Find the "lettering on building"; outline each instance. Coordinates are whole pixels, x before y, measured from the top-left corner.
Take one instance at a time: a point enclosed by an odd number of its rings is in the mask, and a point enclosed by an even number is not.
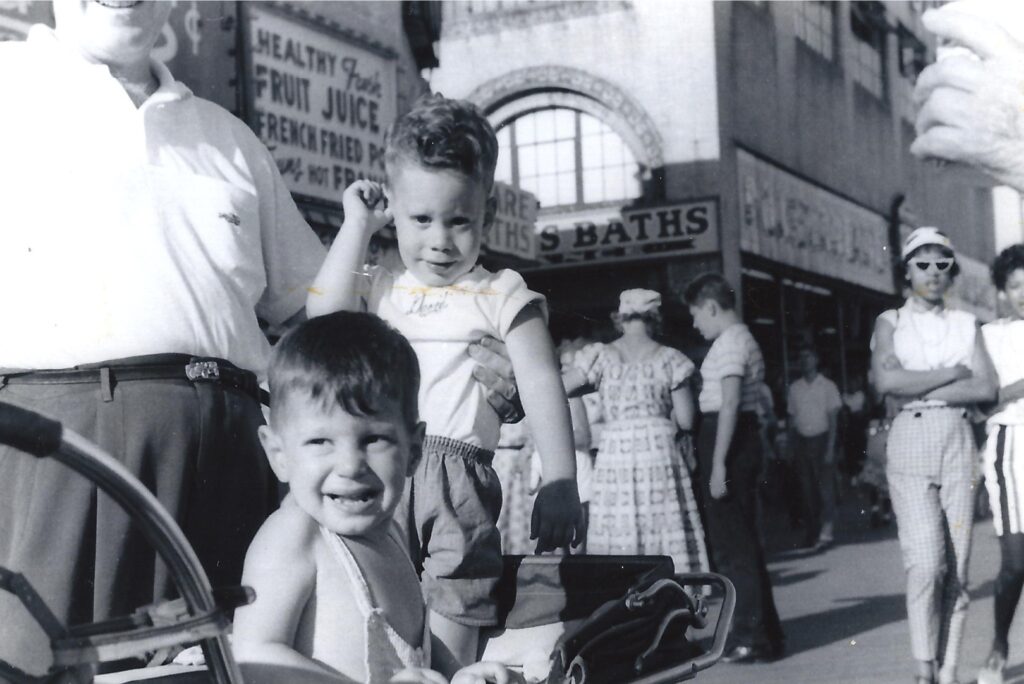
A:
[[[719,250],[717,203],[712,198],[656,207],[631,208],[617,212],[605,210],[592,210],[574,215],[562,215],[553,220],[540,220],[537,253],[541,260],[550,264],[652,257],[680,253],[709,253]]]
[[[271,151],[292,192],[337,203],[344,188],[362,177],[382,182],[384,176],[384,132],[396,115],[396,62],[337,36],[331,30],[314,27],[255,4],[248,6],[251,108],[250,124]]]

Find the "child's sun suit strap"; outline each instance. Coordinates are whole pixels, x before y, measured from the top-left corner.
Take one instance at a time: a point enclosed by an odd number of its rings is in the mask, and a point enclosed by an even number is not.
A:
[[[430,667],[430,636],[428,620],[424,608],[422,644],[415,646],[411,645],[400,636],[387,621],[379,607],[375,606],[369,586],[354,557],[340,536],[320,526],[320,531],[338,562],[350,578],[357,607],[364,619],[365,643],[364,661],[367,684],[385,684],[401,669],[413,667]],[[412,567],[405,544],[393,525],[388,536],[402,550]]]

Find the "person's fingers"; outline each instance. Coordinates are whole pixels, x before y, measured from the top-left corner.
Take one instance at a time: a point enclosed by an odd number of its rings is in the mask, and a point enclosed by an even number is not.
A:
[[[986,79],[985,66],[977,60],[965,57],[953,57],[927,66],[918,76],[914,86],[913,97],[915,105],[920,106],[932,93],[936,88],[949,88],[971,92],[976,91]]]
[[[941,8],[929,10],[922,15],[922,22],[927,30],[942,38],[950,40],[969,49],[982,58],[1009,57],[1019,54],[1023,48],[1007,32],[991,19],[977,16],[954,5],[947,5]]]
[[[957,127],[934,125],[914,140],[910,147],[910,152],[915,156],[921,159],[935,158],[955,162],[962,162],[970,160],[970,134]]]
[[[969,94],[959,90],[943,88],[934,91],[918,110],[915,122],[915,129],[919,136],[935,126],[957,126],[970,123],[977,115],[977,109],[974,98]]]
[[[502,343],[490,337],[485,337],[474,343],[470,344],[468,352],[471,358],[479,364],[487,367],[500,376],[512,377],[512,364]]]

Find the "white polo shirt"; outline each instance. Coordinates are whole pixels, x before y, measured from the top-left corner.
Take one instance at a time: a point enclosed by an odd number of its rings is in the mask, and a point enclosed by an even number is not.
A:
[[[0,227],[0,315],[5,329],[0,339],[0,367],[55,368],[137,355],[174,352],[221,357],[263,374],[269,349],[255,315],[278,324],[300,310],[325,251],[299,214],[268,150],[240,120],[211,102],[196,97],[160,63],[152,64],[160,89],[137,109],[105,65],[92,64],[59,42],[51,28],[35,25],[24,43],[0,43],[0,210],[3,218]]]
[[[788,413],[793,419],[794,428],[801,436],[810,437],[821,435],[829,430],[829,416],[839,411],[842,407],[842,401],[837,387],[833,382],[819,373],[810,383],[803,377],[791,383],[788,394]]]

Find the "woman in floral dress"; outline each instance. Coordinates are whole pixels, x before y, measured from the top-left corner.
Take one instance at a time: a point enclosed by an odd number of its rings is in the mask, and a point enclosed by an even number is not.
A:
[[[619,311],[612,316],[623,335],[608,345],[592,345],[577,353],[574,366],[564,377],[570,396],[598,390],[605,422],[594,468],[587,539],[588,554],[671,555],[677,572],[708,571],[708,562],[704,536],[689,474],[676,433],[691,430],[695,406],[688,382],[695,369],[694,364],[678,350],[656,343],[653,336],[660,322],[660,294],[649,290],[627,290],[620,295]]]

